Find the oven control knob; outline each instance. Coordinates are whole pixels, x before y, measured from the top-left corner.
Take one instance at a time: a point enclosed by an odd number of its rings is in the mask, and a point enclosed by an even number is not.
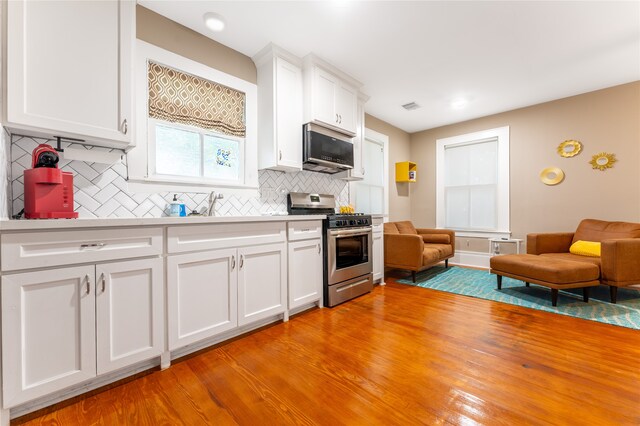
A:
[[[355,220],[351,220],[349,221],[350,225],[355,225],[356,223],[356,221]]]

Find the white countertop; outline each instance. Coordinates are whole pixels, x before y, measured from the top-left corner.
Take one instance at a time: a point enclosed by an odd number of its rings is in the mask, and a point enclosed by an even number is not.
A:
[[[21,231],[67,229],[107,227],[157,226],[168,225],[191,225],[196,224],[258,222],[274,222],[312,220],[323,220],[326,215],[287,215],[285,216],[200,216],[176,217],[144,218],[102,218],[80,219],[42,219],[0,220],[0,231]]]

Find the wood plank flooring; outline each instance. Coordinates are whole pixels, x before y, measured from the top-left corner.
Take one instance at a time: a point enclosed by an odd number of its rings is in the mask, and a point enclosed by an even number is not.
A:
[[[278,324],[174,363],[168,370],[154,372],[138,379],[56,408],[13,420],[12,424],[111,425],[466,425],[640,425],[640,335],[639,331],[509,305],[398,284],[389,278],[387,287],[376,287],[372,293],[335,308],[315,309]]]

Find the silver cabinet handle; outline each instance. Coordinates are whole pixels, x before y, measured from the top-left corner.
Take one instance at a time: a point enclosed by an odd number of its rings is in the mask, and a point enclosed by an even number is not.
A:
[[[236,264],[235,256],[233,255],[232,255],[231,266],[231,267],[232,272],[235,268]]]
[[[365,173],[365,168],[362,168],[362,175],[366,174]]]
[[[90,292],[90,279],[88,273],[85,277],[86,281],[86,294],[88,295]]]
[[[124,119],[122,126],[122,133],[126,135],[128,131],[128,126],[127,119]]]
[[[93,243],[89,244],[81,244],[80,248],[83,249],[100,249],[107,245],[105,244],[107,243]]]
[[[279,160],[282,160],[282,152],[283,151],[279,150]]]
[[[342,118],[340,114],[339,116],[339,124],[343,123],[342,122]]]
[[[336,121],[335,119],[336,123],[339,123],[339,116],[340,115],[336,114]]]
[[[244,260],[244,256],[242,255],[240,255],[240,263],[239,268],[242,269],[243,267]]]
[[[102,293],[104,293],[106,289],[106,281],[104,273],[102,273],[101,276],[101,289]]]
[[[317,244],[318,252],[319,255],[321,252],[321,248],[320,244]]]

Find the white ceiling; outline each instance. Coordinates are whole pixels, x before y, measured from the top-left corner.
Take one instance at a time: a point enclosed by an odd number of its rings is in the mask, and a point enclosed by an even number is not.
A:
[[[408,132],[414,132],[591,91],[640,79],[640,1],[496,2],[355,1],[197,1],[137,0],[140,4],[238,51],[250,57],[271,42],[301,57],[313,52],[363,83],[363,91],[371,97],[365,108],[368,113]],[[227,27],[222,33],[213,33],[205,27],[202,17],[208,11],[219,13],[226,19]],[[460,98],[468,99],[467,107],[452,109],[451,102]],[[422,107],[418,110],[406,111],[400,105],[414,101]]]

